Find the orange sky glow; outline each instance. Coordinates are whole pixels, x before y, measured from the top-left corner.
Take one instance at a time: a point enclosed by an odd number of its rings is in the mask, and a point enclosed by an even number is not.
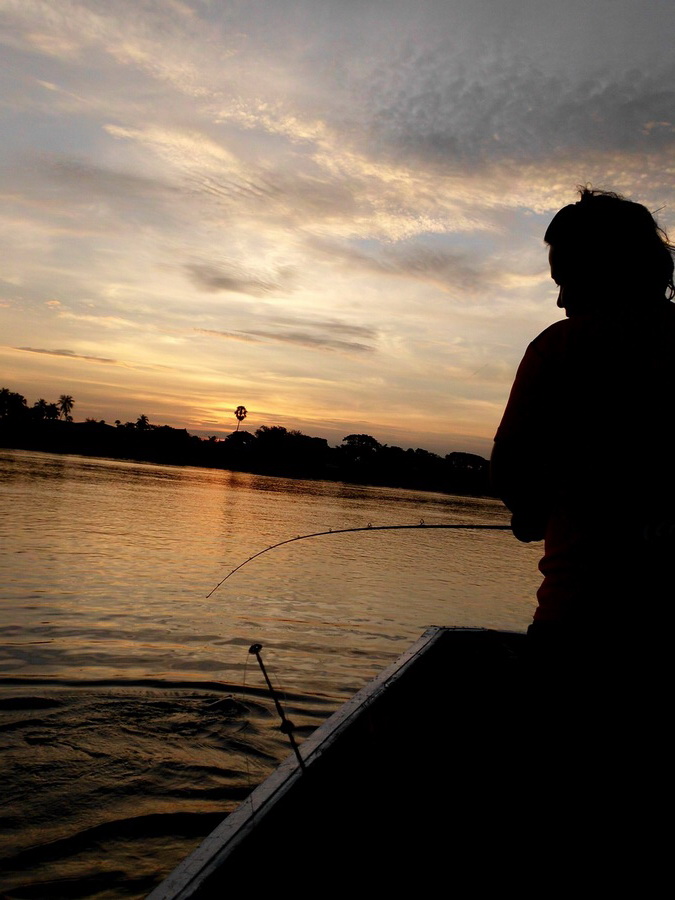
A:
[[[223,437],[235,428],[234,407],[247,406],[246,429],[278,424],[339,443],[348,432],[368,432],[384,443],[487,455],[518,362],[529,340],[559,316],[541,235],[557,208],[573,200],[577,183],[614,189],[651,207],[666,228],[675,229],[675,141],[672,36],[675,10],[671,2],[544,2],[464,0],[418,4],[380,0],[358,3],[288,0],[210,3],[199,0],[0,1],[4,65],[0,73],[4,141],[1,154],[3,270],[0,274],[0,382],[33,401],[72,394],[74,416],[126,421],[145,413],[152,422]]]

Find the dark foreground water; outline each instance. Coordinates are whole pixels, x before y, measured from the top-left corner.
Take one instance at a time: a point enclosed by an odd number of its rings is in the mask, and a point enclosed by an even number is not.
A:
[[[306,532],[379,524],[508,521],[504,509],[495,501],[425,493],[13,451],[0,451],[0,578],[0,740],[3,752],[3,860],[0,887],[6,897],[142,897],[289,752],[248,646],[256,640],[264,645],[263,654],[302,738],[432,624],[477,625],[524,630],[532,613],[539,547],[520,545],[507,533],[434,531],[377,532],[325,537],[291,544],[262,556],[233,576],[207,600],[206,595],[227,571],[266,545]]]

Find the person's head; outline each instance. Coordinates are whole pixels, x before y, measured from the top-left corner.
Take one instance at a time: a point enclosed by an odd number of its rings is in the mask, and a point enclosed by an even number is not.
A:
[[[645,207],[611,192],[582,188],[579,201],[560,209],[548,227],[543,240],[550,246],[551,275],[561,289],[557,305],[566,308],[568,315],[621,305],[626,306],[639,306],[673,297],[675,290],[673,283],[673,249],[665,233]]]

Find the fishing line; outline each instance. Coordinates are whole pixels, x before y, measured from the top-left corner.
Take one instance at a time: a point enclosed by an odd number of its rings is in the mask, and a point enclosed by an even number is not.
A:
[[[247,800],[250,800],[251,810],[251,814],[255,815],[255,809],[253,804],[252,793],[253,793],[250,767],[249,762],[249,752],[245,751],[244,753],[244,757],[246,768],[246,773],[248,792]],[[250,653],[247,653],[245,658],[243,679],[242,692],[242,704],[244,701],[247,682],[247,673],[249,657]]]
[[[288,736],[289,742],[295,755],[300,768],[304,773],[305,767],[304,762],[299,752],[299,749],[293,733],[295,729],[294,723],[288,719],[282,706],[277,692],[273,686],[265,665],[260,654],[264,646],[259,643],[253,643],[249,649],[249,654],[255,655],[261,671],[263,675],[268,688],[269,692],[281,721],[280,729],[282,733]]]
[[[210,598],[217,589],[234,574],[246,565],[258,557],[281,546],[294,542],[311,538],[348,533],[374,531],[424,529],[480,530],[511,530],[511,526],[504,524],[426,524],[423,520],[416,524],[385,525],[374,526],[370,523],[366,526],[324,531],[301,535],[280,541],[257,552],[231,570],[206,596],[206,599]]]

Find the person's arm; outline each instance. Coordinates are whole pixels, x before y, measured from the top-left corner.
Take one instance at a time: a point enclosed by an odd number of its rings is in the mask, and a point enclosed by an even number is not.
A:
[[[514,535],[521,541],[528,542],[543,539],[550,510],[549,438],[547,423],[552,397],[547,395],[546,359],[538,342],[534,342],[528,348],[518,370],[502,420],[496,435],[490,466],[490,476],[492,489],[512,512],[512,526]]]
[[[503,501],[512,513],[511,523],[514,536],[525,543],[544,539],[549,507],[543,499],[546,494],[540,473],[538,473],[529,456],[528,448],[507,440],[495,440],[490,462],[490,480],[492,489]]]

